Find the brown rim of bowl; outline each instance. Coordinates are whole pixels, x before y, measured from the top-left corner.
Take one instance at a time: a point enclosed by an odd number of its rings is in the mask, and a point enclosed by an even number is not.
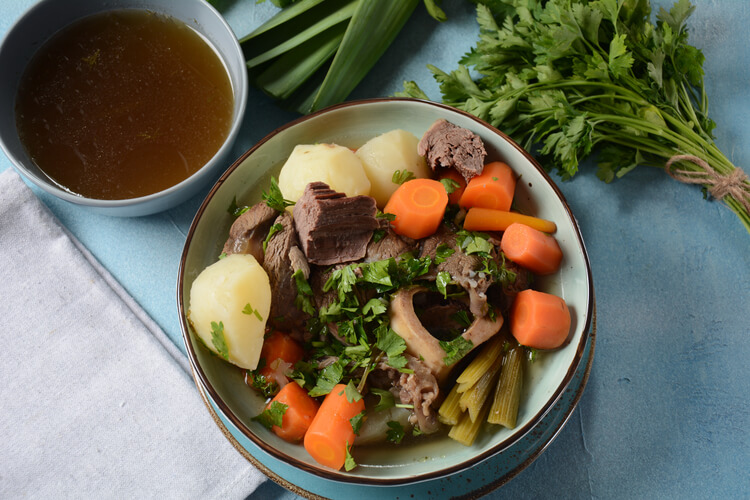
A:
[[[190,363],[211,398],[223,413],[243,434],[260,448],[276,458],[306,472],[340,482],[379,485],[399,485],[419,482],[454,474],[485,460],[508,448],[524,436],[541,421],[560,398],[572,379],[580,363],[590,332],[594,298],[590,262],[578,224],[563,194],[537,161],[507,135],[477,117],[466,112],[443,104],[419,99],[403,98],[374,98],[341,103],[301,117],[274,130],[239,157],[221,176],[210,190],[194,217],[187,235],[179,265],[177,287],[177,299],[181,330]],[[449,113],[457,113],[475,122],[478,126],[500,136],[516,149],[536,168],[553,190],[563,205],[572,225],[583,255],[588,279],[588,300],[584,328],[572,363],[556,390],[546,403],[527,423],[510,437],[488,450],[460,463],[418,476],[389,479],[355,476],[300,461],[281,452],[258,437],[245,424],[221,399],[199,364],[191,340],[183,303],[183,288],[184,268],[189,247],[198,222],[218,189],[237,168],[262,145],[281,132],[322,114],[348,107],[398,101],[419,103],[441,109]]]

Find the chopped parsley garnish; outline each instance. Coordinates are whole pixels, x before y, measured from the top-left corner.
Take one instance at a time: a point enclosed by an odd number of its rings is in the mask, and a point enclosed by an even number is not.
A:
[[[392,442],[399,445],[404,437],[405,433],[403,426],[399,422],[395,421],[390,421],[386,423],[389,429],[386,433],[386,441]]]
[[[371,386],[370,391],[371,393],[379,397],[379,402],[374,406],[373,410],[377,412],[385,410],[391,408],[395,406],[395,399],[393,395],[390,391],[377,388]]]
[[[263,242],[262,247],[265,254],[267,245],[271,238],[278,232],[283,230],[283,226],[280,222],[272,225],[266,237]]]
[[[263,367],[259,365],[255,370],[247,372],[248,379],[251,383],[251,387],[255,389],[265,397],[271,397],[278,393],[279,389],[278,383],[274,380],[263,375],[258,371]]]
[[[439,341],[440,347],[445,351],[446,355],[443,359],[446,366],[450,366],[464,357],[473,347],[473,343],[461,336],[459,336],[450,341]]]
[[[440,243],[436,248],[436,256],[434,262],[435,265],[438,265],[445,261],[446,259],[455,253],[455,250],[451,248],[445,243]]]
[[[350,419],[350,423],[353,431],[355,435],[359,435],[359,432],[365,416],[365,412],[363,411]]]
[[[387,364],[392,367],[401,370],[407,365],[407,358],[401,354],[406,350],[406,344],[403,338],[398,335],[393,329],[383,324],[376,329],[376,347],[385,353],[388,358]]]
[[[253,421],[257,421],[269,430],[274,426],[281,427],[283,416],[288,408],[288,405],[281,403],[278,401],[273,401],[264,411],[255,417],[252,418]]]
[[[403,170],[397,170],[393,173],[392,178],[392,183],[400,185],[407,181],[415,178],[415,176],[410,170],[405,169]]]
[[[314,296],[311,288],[303,273],[302,269],[298,269],[293,275],[297,290],[297,295],[295,298],[295,306],[300,310],[312,316],[316,315],[316,310],[313,304],[312,298]]]
[[[350,453],[350,448],[351,448],[347,440],[346,444],[345,455],[345,462],[344,467],[346,471],[350,471],[356,467],[357,465],[355,461]]]
[[[361,400],[362,396],[357,389],[352,380],[351,379],[345,387],[344,391],[346,398],[349,403],[353,403]]]
[[[245,206],[239,207],[237,203],[236,196],[235,196],[227,210],[228,213],[236,218],[238,217],[250,209],[250,206]]]
[[[222,252],[219,256],[219,260],[223,259],[227,257],[227,253],[226,252]]]
[[[447,298],[448,293],[447,290],[447,286],[452,282],[452,278],[449,272],[445,271],[441,271],[437,273],[437,274],[435,283],[438,291],[442,294],[444,298]]]
[[[340,382],[343,377],[345,364],[340,359],[324,368],[323,369],[318,376],[315,387],[308,393],[312,397],[316,397],[326,395]]]
[[[244,308],[242,312],[243,314],[250,315],[254,315],[259,321],[263,321],[263,320],[262,316],[258,310],[253,308],[249,303],[247,303]]]
[[[489,255],[494,248],[494,245],[489,240],[488,236],[482,233],[463,230],[457,232],[457,240],[459,247],[466,255],[477,254],[482,254]]]
[[[449,195],[453,193],[455,190],[460,188],[460,184],[456,181],[452,179],[448,178],[443,178],[439,180],[443,185],[446,191]]]
[[[282,212],[289,206],[294,205],[294,202],[284,199],[283,195],[275,178],[273,176],[270,181],[270,186],[268,194],[264,191],[262,195],[262,198],[266,205],[275,210]]]
[[[216,350],[219,355],[226,360],[228,360],[228,349],[224,333],[224,327],[223,322],[216,323],[216,322],[211,321],[211,333],[212,343]]]

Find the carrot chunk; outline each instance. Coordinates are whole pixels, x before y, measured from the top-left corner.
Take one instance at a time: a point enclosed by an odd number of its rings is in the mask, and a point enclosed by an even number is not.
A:
[[[448,195],[443,185],[438,181],[431,179],[417,178],[403,183],[391,196],[383,211],[396,217],[391,223],[395,232],[400,235],[415,239],[421,239],[434,233],[442,221],[448,202]]]
[[[276,383],[274,387],[269,386],[267,395],[272,395],[279,388],[283,388],[289,381],[287,376],[297,362],[302,360],[305,353],[303,347],[288,334],[280,331],[275,331],[264,340],[260,356],[262,366],[256,370],[247,373],[247,384],[257,388],[256,384],[264,378],[271,384]],[[258,379],[258,375],[263,376]]]
[[[540,231],[553,234],[556,230],[556,225],[554,222],[513,212],[475,207],[469,209],[464,220],[464,229],[472,231],[504,231],[513,223],[518,222],[534,228]]]
[[[521,345],[539,349],[553,349],[562,345],[568,337],[571,324],[571,317],[567,305],[563,299],[555,295],[528,289],[518,293],[513,303],[510,314],[510,329],[512,334]]]
[[[364,410],[364,400],[349,402],[345,394],[345,384],[337,384],[325,398],[304,437],[304,446],[308,453],[320,464],[338,470],[344,465],[348,448],[354,443],[355,435],[350,420]]]
[[[457,183],[458,187],[453,190],[453,192],[448,195],[449,199],[449,204],[454,205],[458,204],[465,189],[466,185],[466,181],[462,175],[458,171],[453,168],[444,168],[439,171],[438,176],[439,180],[448,179]]]
[[[537,274],[543,275],[555,273],[559,268],[563,255],[557,240],[552,236],[526,225],[519,223],[513,223],[504,231],[501,241],[500,247],[504,254],[512,261]]]
[[[506,211],[510,210],[516,185],[516,179],[512,170],[505,162],[492,162],[485,165],[481,174],[470,179],[459,201],[460,207],[480,207]]]
[[[281,427],[274,425],[271,430],[284,440],[291,442],[298,442],[302,440],[318,411],[320,405],[314,398],[310,397],[304,389],[294,382],[290,382],[284,386],[268,405],[267,408],[275,401],[287,405],[287,408],[282,418],[282,423]]]

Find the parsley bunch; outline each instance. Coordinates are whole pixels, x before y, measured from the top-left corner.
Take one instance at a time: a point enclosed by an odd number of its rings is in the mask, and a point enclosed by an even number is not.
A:
[[[471,113],[506,132],[528,150],[536,146],[541,162],[567,180],[575,175],[580,161],[599,148],[597,176],[607,183],[640,165],[677,167],[667,167],[667,171],[685,182],[699,183],[731,208],[750,232],[750,182],[713,143],[712,131],[716,124],[708,117],[708,102],[704,87],[703,53],[688,43],[686,21],[694,9],[688,0],[680,0],[668,11],[660,8],[655,25],[650,20],[650,0],[478,0],[477,15],[480,33],[476,46],[461,59],[458,69],[448,73],[429,65],[440,86],[443,102]],[[413,82],[406,82],[403,96],[428,98]],[[719,191],[720,184],[732,185]]]

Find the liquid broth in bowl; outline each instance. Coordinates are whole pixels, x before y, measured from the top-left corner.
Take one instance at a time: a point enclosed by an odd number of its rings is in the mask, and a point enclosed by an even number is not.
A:
[[[16,100],[16,122],[20,137],[31,158],[47,176],[64,189],[89,198],[112,200],[134,198],[159,192],[184,180],[201,168],[219,150],[231,127],[234,96],[227,70],[215,51],[195,30],[173,18],[141,10],[118,10],[93,15],[77,21],[48,40],[35,55],[21,79]]]

